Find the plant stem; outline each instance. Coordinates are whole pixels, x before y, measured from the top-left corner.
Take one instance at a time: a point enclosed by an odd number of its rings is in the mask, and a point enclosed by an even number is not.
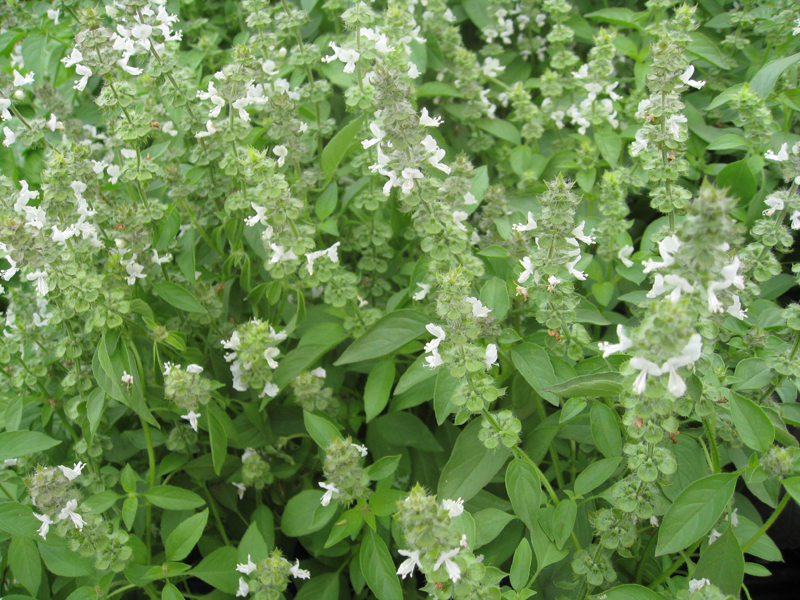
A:
[[[230,546],[231,543],[226,533],[222,523],[216,503],[207,486],[204,482],[203,486],[209,501],[209,505],[215,521],[216,526],[226,546]]]
[[[151,488],[155,487],[156,477],[156,469],[155,454],[149,425],[140,417],[147,447],[149,467],[148,478],[148,483]],[[152,557],[151,526],[152,528],[152,505],[148,501],[146,509],[146,545],[148,552],[148,557]]]
[[[720,457],[718,447],[716,441],[715,425],[706,418],[703,418],[703,425],[709,442],[712,465],[712,471],[716,474],[721,472]]]
[[[657,539],[657,535],[654,531],[643,551],[635,572],[635,584],[641,584],[645,566],[649,555],[653,548]]]
[[[791,498],[790,494],[785,494],[783,498],[772,514],[760,529],[755,533],[753,537],[742,546],[742,551],[745,552],[763,535],[778,518],[788,503]]]
[[[682,555],[674,561],[667,570],[663,572],[648,586],[650,589],[654,589],[661,584],[667,579],[685,563],[685,559]],[[703,539],[695,543],[686,554],[687,556],[691,556],[699,546]]]

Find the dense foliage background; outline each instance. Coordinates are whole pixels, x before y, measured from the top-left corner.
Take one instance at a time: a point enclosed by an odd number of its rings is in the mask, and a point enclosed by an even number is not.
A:
[[[5,600],[188,599],[355,599],[524,600],[528,597],[612,600],[714,600],[747,595],[743,574],[765,578],[782,553],[766,531],[800,492],[798,445],[789,428],[799,426],[800,312],[793,242],[800,225],[799,14],[789,0],[607,3],[555,0],[377,0],[373,3],[332,0],[148,0],[7,2],[0,5],[0,251],[4,323],[0,352],[0,594]]]

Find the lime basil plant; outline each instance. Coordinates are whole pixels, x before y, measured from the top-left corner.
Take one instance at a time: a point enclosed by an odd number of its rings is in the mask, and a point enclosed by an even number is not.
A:
[[[800,424],[800,268],[793,235],[800,227],[800,13],[790,0],[609,1],[572,0],[8,0],[0,5],[0,277],[0,595],[7,600],[195,599],[441,600],[720,600],[751,596],[743,577],[767,577],[781,553],[769,529],[800,497],[800,451],[792,429]]]

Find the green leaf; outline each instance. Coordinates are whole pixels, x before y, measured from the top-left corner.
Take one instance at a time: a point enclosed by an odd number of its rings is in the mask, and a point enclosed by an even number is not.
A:
[[[715,97],[704,110],[709,111],[719,107],[731,101],[736,96],[737,96],[744,86],[744,83],[739,83],[726,89]]]
[[[686,48],[687,52],[707,61],[718,68],[726,70],[730,68],[728,61],[725,56],[715,44],[708,38],[700,32],[693,32],[689,34],[693,40]]]
[[[521,145],[521,137],[518,129],[512,124],[504,120],[483,118],[473,122],[476,126],[500,139],[507,141],[515,145]]]
[[[39,554],[47,569],[52,573],[59,576],[71,578],[89,576],[95,576],[95,571],[92,561],[71,550],[65,546],[53,546],[41,541],[37,543]]]
[[[464,428],[457,439],[450,458],[442,470],[438,485],[438,494],[441,499],[454,499],[461,498],[466,502],[478,493],[484,486],[490,482],[506,461],[510,454],[509,450],[502,445],[492,450],[487,449],[477,437],[483,424],[481,419],[475,419]]]
[[[375,419],[370,426],[369,435],[379,435],[388,445],[411,447],[427,452],[443,452],[442,447],[425,424],[415,415],[408,412],[393,412]]]
[[[434,394],[434,408],[437,424],[441,426],[447,419],[450,414],[457,411],[457,407],[453,404],[452,399],[455,392],[459,384],[459,380],[451,376],[448,369],[436,369],[438,370]]]
[[[395,369],[394,362],[390,360],[385,360],[376,364],[371,370],[366,383],[364,393],[364,402],[366,417],[366,421],[369,422],[381,413],[386,406],[388,402],[395,376]]]
[[[293,599],[295,600],[338,600],[339,596],[339,571],[318,575],[314,575],[308,582],[304,583]]]
[[[223,422],[227,415],[221,414],[222,410],[211,404],[207,404],[206,411],[208,416],[209,434],[214,470],[217,475],[220,475],[223,466],[227,457],[227,436]]]
[[[626,585],[617,586],[604,592],[606,596],[605,600],[664,600],[664,596],[655,592],[644,586],[633,584],[624,584]]]
[[[490,17],[485,3],[480,0],[462,0],[462,6],[470,19],[478,28],[483,29],[491,26],[494,22],[492,18]]]
[[[393,474],[396,470],[403,455],[395,455],[393,456],[386,456],[380,459],[371,465],[365,468],[365,469],[371,481],[379,481]]]
[[[736,429],[744,443],[749,447],[761,453],[766,452],[771,445],[775,438],[775,429],[771,421],[762,408],[752,401],[738,393],[732,392],[729,396],[731,413]]]
[[[723,134],[715,139],[707,146],[707,150],[713,151],[722,150],[747,150],[747,142],[743,136],[736,134]],[[718,182],[719,187],[725,187],[720,184]]]
[[[541,502],[542,493],[539,478],[533,467],[519,460],[513,460],[509,463],[505,476],[505,486],[514,511],[518,518],[528,527],[529,531],[533,532],[536,524]]]
[[[191,293],[181,286],[173,282],[165,281],[152,284],[155,292],[159,297],[172,306],[186,312],[195,313],[205,313],[206,309],[197,301]]]
[[[507,313],[510,307],[510,301],[506,284],[504,281],[496,277],[492,277],[482,287],[480,293],[480,301],[492,311],[491,316],[495,318],[498,322],[503,320]]]
[[[618,373],[610,372],[603,372],[579,376],[546,389],[546,391],[553,393],[563,398],[588,397],[613,397],[618,395],[622,389],[621,383],[623,379]]]
[[[540,396],[555,406],[560,406],[558,395],[550,391],[545,391],[563,382],[555,374],[548,352],[543,348],[533,343],[526,343],[513,348],[511,352],[512,362],[528,383]]]
[[[583,411],[587,404],[587,401],[577,398],[571,398],[565,403],[563,408],[560,413],[559,419],[559,423],[562,424],[578,416]]]
[[[562,549],[573,530],[577,514],[577,505],[572,499],[562,499],[553,513],[553,522],[552,529],[554,542],[559,550]]]
[[[320,503],[324,492],[320,490],[304,490],[290,499],[284,510],[281,522],[281,529],[284,535],[291,537],[298,537],[310,534],[323,528],[336,516],[338,510],[333,506],[322,507]]]
[[[609,164],[612,169],[616,168],[622,149],[622,142],[620,137],[613,131],[599,131],[595,133],[594,138],[601,155]]]
[[[247,529],[238,545],[238,558],[241,563],[247,563],[247,556],[251,556],[253,561],[256,562],[268,558],[269,552],[269,548],[259,528],[259,524],[253,521]]]
[[[723,593],[738,596],[743,582],[744,572],[744,556],[740,545],[730,526],[712,545],[703,544],[703,549],[696,567],[692,575],[692,579],[709,579],[715,585],[721,589]]]
[[[759,70],[750,82],[751,87],[763,98],[767,99],[771,93],[777,80],[784,71],[797,62],[800,58],[800,52],[796,54],[772,61]]]
[[[303,411],[303,418],[306,430],[319,447],[324,450],[328,447],[333,439],[343,437],[337,426],[327,417]]]
[[[705,536],[720,517],[734,493],[738,475],[723,473],[708,476],[695,481],[682,491],[668,510],[659,529],[656,556],[678,552],[686,548],[701,537]]]
[[[181,222],[180,217],[180,212],[177,205],[172,204],[166,211],[162,220],[157,228],[153,238],[154,240],[153,246],[158,252],[162,252],[167,249],[170,244],[174,241],[180,229]]]
[[[237,591],[239,574],[235,569],[237,562],[237,550],[230,546],[223,546],[205,557],[197,566],[187,573],[198,578],[226,594],[233,594]]]
[[[585,495],[600,486],[612,476],[618,467],[621,460],[621,457],[603,459],[596,461],[591,464],[579,474],[575,481],[574,488],[575,493],[581,495]]]
[[[367,329],[365,333],[348,347],[342,355],[334,364],[338,366],[382,357],[400,348],[425,333],[427,324],[431,323],[431,318],[427,315],[410,309],[400,309],[387,314]]]
[[[795,477],[787,478],[782,481],[784,487],[787,493],[800,505],[800,475]]]
[[[764,360],[757,358],[746,358],[738,363],[735,370],[732,388],[737,391],[758,390],[769,385],[772,379],[772,372],[767,366]]]
[[[363,513],[361,508],[358,507],[347,510],[334,525],[325,543],[324,548],[328,548],[333,546],[344,538],[356,535],[362,528],[364,521]]]
[[[361,568],[365,581],[378,600],[403,600],[403,592],[390,553],[382,539],[370,528],[366,528],[366,534],[361,544],[359,555]]]
[[[544,531],[538,520],[535,529],[532,535],[533,548],[537,559],[537,573],[546,567],[559,561],[569,554],[567,550],[559,550]]]
[[[487,508],[478,512],[474,515],[474,519],[476,527],[476,535],[474,540],[471,545],[473,549],[478,548],[492,541],[500,534],[507,524],[515,518],[514,516],[496,508]]]
[[[42,433],[22,430],[23,431],[9,431],[0,433],[0,461],[28,456],[39,452],[43,452],[61,443],[61,441],[52,438]]]
[[[342,128],[326,145],[321,154],[321,166],[326,178],[331,179],[341,161],[351,152],[356,149],[351,146],[362,125],[365,117],[362,115],[354,119]]]
[[[524,536],[518,545],[514,554],[510,572],[510,582],[514,590],[519,591],[525,587],[530,577],[530,571],[532,563],[533,553],[530,544]]]
[[[622,438],[617,419],[613,410],[604,404],[599,402],[594,402],[590,410],[590,424],[592,436],[599,451],[607,458],[612,458],[620,456],[622,449]]]
[[[208,508],[202,512],[194,515],[183,521],[170,533],[165,542],[165,553],[167,561],[179,561],[187,557],[200,539],[204,531],[208,517]]]
[[[416,97],[434,97],[436,96],[462,98],[463,94],[456,88],[448,84],[441,82],[431,81],[420,85],[416,90]]]
[[[317,200],[314,207],[315,213],[320,220],[323,221],[329,217],[335,211],[338,199],[338,186],[336,182],[332,182],[320,195]]]
[[[746,161],[743,160],[731,163],[724,167],[717,176],[715,183],[716,186],[722,188],[728,188],[730,194],[736,196],[743,202],[749,203],[757,191],[757,184],[756,179]],[[727,136],[722,136],[717,140],[720,140]]]
[[[138,497],[132,496],[133,497],[128,497],[124,500],[121,514],[125,527],[130,531],[133,527],[139,505]]]
[[[161,600],[185,600],[184,597],[178,588],[170,582],[166,582],[162,589]]]
[[[41,524],[33,515],[33,511],[29,506],[21,504],[17,502],[5,501],[0,502],[0,529],[14,537],[21,536],[21,537],[32,538],[37,535],[37,531]]]
[[[279,362],[279,366],[273,373],[273,381],[279,388],[283,388],[303,371],[315,363],[325,354],[342,341],[346,336],[343,326],[339,323],[331,322],[324,322],[309,328],[303,335],[296,348],[291,351]]]
[[[42,564],[36,544],[32,540],[21,537],[17,537],[12,540],[8,549],[8,555],[9,565],[14,576],[19,582],[24,587],[35,597],[40,586],[42,573]]]
[[[606,8],[586,14],[585,17],[612,24],[637,29],[641,29],[637,22],[639,18],[636,13],[627,8]]]
[[[386,489],[377,491],[370,496],[369,503],[370,509],[378,517],[391,515],[397,511],[397,502],[404,500],[408,496],[407,492],[391,489]]]
[[[168,485],[164,485],[154,487],[144,493],[144,497],[153,505],[166,510],[189,510],[201,507],[205,504],[205,500],[197,494],[186,489]]]

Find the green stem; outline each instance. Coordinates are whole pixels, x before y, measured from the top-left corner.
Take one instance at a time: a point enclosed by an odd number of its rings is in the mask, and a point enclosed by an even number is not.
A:
[[[15,502],[16,502],[16,498],[13,497],[4,486],[0,482],[0,489],[10,501]]]
[[[643,551],[635,572],[635,584],[641,584],[645,566],[650,553],[654,546],[658,536],[654,531]]]
[[[746,552],[770,527],[778,518],[788,503],[791,498],[790,494],[785,494],[783,498],[773,513],[764,524],[754,535],[751,539],[742,546],[742,552]]]
[[[715,424],[706,418],[703,418],[704,429],[709,442],[712,465],[712,471],[716,474],[721,472],[721,468],[719,452],[716,440]]]
[[[648,586],[650,589],[654,589],[661,584],[667,579],[685,563],[685,559],[682,555],[674,561],[667,570],[663,572]],[[690,550],[686,553],[689,557],[695,552],[704,538],[703,537],[700,541],[696,542]]]
[[[223,539],[226,546],[230,546],[231,543],[224,529],[216,503],[205,483],[203,483],[203,488],[205,491],[209,501],[209,505],[214,518],[217,529]]]
[[[548,449],[552,464],[555,471],[556,481],[560,490],[565,484],[557,451],[553,442],[548,445]],[[535,395],[535,400],[538,412],[543,422],[547,417],[541,398]]]
[[[151,488],[156,486],[156,470],[155,453],[149,426],[144,420],[140,418],[147,446],[149,467],[148,478],[148,482]],[[146,545],[148,553],[148,557],[152,557],[152,543],[151,538],[152,516],[152,505],[148,502],[146,510]]]

